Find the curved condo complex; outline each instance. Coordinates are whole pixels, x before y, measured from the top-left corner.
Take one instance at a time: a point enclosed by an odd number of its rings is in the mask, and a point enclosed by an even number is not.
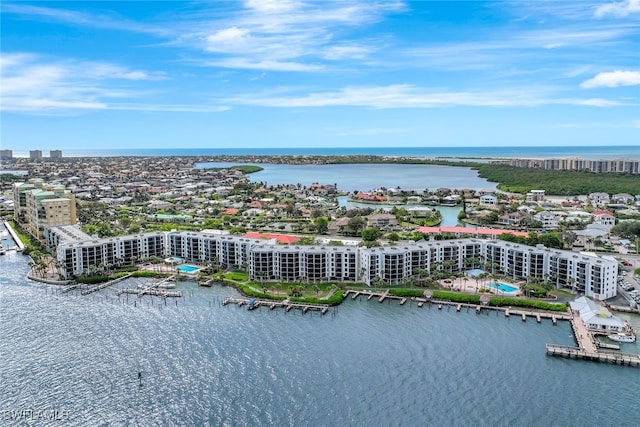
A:
[[[207,232],[157,232],[99,239],[91,238],[72,225],[46,228],[46,238],[48,249],[57,256],[61,275],[66,278],[81,275],[91,267],[119,264],[130,265],[151,257],[178,257],[190,263],[213,263],[226,266],[247,268],[252,280],[288,282],[298,281],[319,282],[330,281],[376,283],[391,285],[401,284],[413,277],[440,270],[456,273],[478,266],[486,268],[488,273],[505,276],[513,280],[532,278],[553,283],[558,288],[566,288],[600,300],[616,296],[618,262],[612,257],[554,249],[539,245],[535,247],[498,240],[469,238],[450,240],[435,240],[411,242],[389,246],[367,247],[321,245],[281,245],[271,241]]]

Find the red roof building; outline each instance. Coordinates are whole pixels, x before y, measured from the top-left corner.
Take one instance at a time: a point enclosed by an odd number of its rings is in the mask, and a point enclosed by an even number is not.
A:
[[[497,236],[506,233],[510,233],[519,236],[527,237],[530,233],[526,232],[504,229],[480,228],[454,227],[448,226],[441,227],[418,227],[417,231],[427,234],[433,234],[450,233],[460,235],[469,234],[477,236]]]
[[[247,238],[262,239],[268,239],[266,240],[274,239],[282,244],[293,244],[300,240],[300,237],[296,236],[289,235],[283,234],[276,234],[253,232],[249,232],[242,236]]]

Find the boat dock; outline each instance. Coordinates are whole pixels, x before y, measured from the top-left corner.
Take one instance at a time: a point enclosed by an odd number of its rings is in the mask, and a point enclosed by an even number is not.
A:
[[[484,304],[474,304],[432,299],[430,295],[425,294],[426,298],[416,297],[411,297],[410,300],[416,302],[418,307],[423,307],[425,303],[436,305],[438,309],[442,310],[444,306],[456,308],[456,312],[474,310],[477,315],[484,311],[503,312],[505,317],[516,316],[521,318],[523,322],[530,318],[535,319],[537,323],[541,323],[542,319],[550,319],[555,326],[558,320],[570,321],[578,347],[565,346],[552,344],[547,344],[547,355],[577,359],[597,361],[627,366],[640,367],[640,355],[601,351],[607,349],[612,350],[619,349],[619,346],[597,342],[594,333],[587,328],[577,313],[534,311],[515,309],[511,307],[497,307]],[[354,300],[361,296],[366,296],[368,301],[375,297],[380,302],[393,299],[399,300],[402,305],[408,298],[394,295],[389,295],[388,291],[382,292],[376,292],[353,290],[346,290],[345,297],[350,296]]]
[[[553,312],[542,312],[519,309],[514,309],[511,307],[499,307],[481,304],[462,303],[458,302],[443,300],[436,300],[429,298],[413,297],[409,298],[402,296],[391,295],[387,291],[383,292],[379,292],[352,290],[346,290],[344,297],[350,296],[354,300],[361,296],[366,296],[368,301],[375,297],[381,304],[385,299],[392,300],[398,300],[402,306],[409,300],[417,303],[418,307],[423,307],[425,303],[434,304],[440,309],[444,306],[454,306],[459,313],[464,308],[466,311],[473,310],[479,315],[483,310],[489,310],[499,312],[504,312],[505,317],[520,316],[524,322],[528,318],[532,318],[536,319],[537,323],[541,323],[542,319],[550,319],[554,325],[559,320],[570,320],[571,316],[567,313]]]
[[[165,297],[182,297],[182,291],[176,290],[169,290],[153,288],[149,288],[139,289],[122,289],[118,290],[117,294],[132,294],[136,295],[140,297],[144,295],[158,296]]]
[[[565,346],[553,344],[547,344],[546,349],[547,355],[556,356],[572,359],[577,359],[595,361],[627,366],[640,367],[640,354],[635,354],[606,352],[600,351],[600,348],[605,349],[615,349],[616,346],[604,343],[598,343],[595,338],[593,332],[588,329],[577,312],[571,312],[570,319],[572,328],[578,347]],[[621,347],[617,346],[618,350]]]
[[[139,297],[146,295],[166,297],[182,297],[182,291],[159,289],[162,284],[175,280],[175,275],[172,275],[157,282],[143,288],[139,289],[120,289],[117,291],[117,295],[124,294],[133,294]]]
[[[304,315],[309,310],[319,311],[322,315],[326,314],[330,306],[326,304],[314,304],[290,302],[289,300],[283,300],[277,301],[251,298],[235,297],[227,297],[222,303],[223,305],[234,304],[241,306],[248,304],[250,300],[254,300],[254,305],[257,307],[266,307],[272,310],[276,308],[284,308],[287,312],[293,309],[300,309]]]
[[[132,276],[131,274],[129,274],[125,275],[125,276],[96,285],[86,289],[81,290],[81,295],[85,296],[98,291],[119,282],[124,280]],[[71,287],[66,291],[69,291],[73,289],[73,287]]]
[[[594,352],[587,351],[574,347],[551,344],[547,344],[546,347],[547,355],[564,357],[565,358],[586,360],[602,362],[619,365],[636,367],[640,367],[640,355],[636,354],[601,352],[596,351]]]

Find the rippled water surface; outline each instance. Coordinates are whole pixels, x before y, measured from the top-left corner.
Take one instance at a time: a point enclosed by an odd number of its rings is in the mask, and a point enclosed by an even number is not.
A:
[[[266,425],[384,426],[388,425],[485,426],[508,425],[539,426],[638,425],[639,369],[546,357],[545,343],[573,344],[569,323],[561,322],[556,326],[487,314],[423,307],[351,299],[325,315],[262,309],[250,312],[234,306],[220,306],[223,298],[236,292],[228,287],[199,288],[193,283],[179,283],[186,296],[178,301],[155,298],[117,297],[112,288],[87,296],[60,293],[59,288],[27,281],[27,258],[12,252],[0,258],[1,342],[0,409],[6,413],[25,409],[69,411],[68,425],[169,425],[253,426]],[[134,287],[145,281],[136,278],[119,286]],[[625,350],[638,352],[637,344],[628,344]],[[143,386],[138,386],[138,372],[142,373]]]

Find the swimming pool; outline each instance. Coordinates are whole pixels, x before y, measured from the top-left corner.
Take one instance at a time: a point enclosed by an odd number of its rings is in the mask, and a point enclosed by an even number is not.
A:
[[[513,293],[519,290],[518,289],[518,288],[502,283],[497,282],[489,285],[492,289],[500,291],[506,293]]]
[[[201,268],[196,266],[185,264],[177,267],[177,268],[180,272],[189,274],[193,274],[197,273],[200,269]]]

